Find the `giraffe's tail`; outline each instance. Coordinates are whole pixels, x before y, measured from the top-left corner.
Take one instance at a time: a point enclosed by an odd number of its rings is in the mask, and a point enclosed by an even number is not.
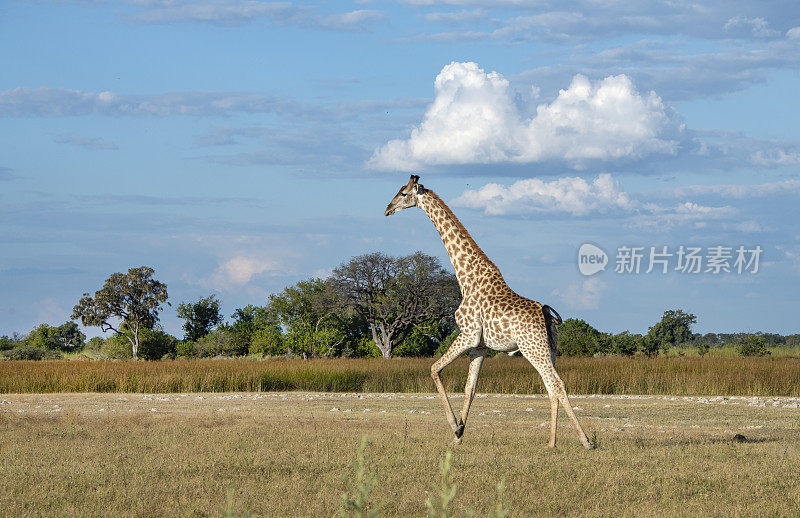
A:
[[[556,310],[547,305],[542,305],[542,309],[545,321],[549,347],[552,361],[554,362],[557,355],[557,347],[558,339],[556,326],[561,324],[563,322],[561,317]]]

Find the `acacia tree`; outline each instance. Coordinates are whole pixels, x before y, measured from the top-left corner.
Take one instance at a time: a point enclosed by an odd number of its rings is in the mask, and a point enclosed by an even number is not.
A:
[[[451,319],[461,300],[459,286],[455,275],[445,270],[436,258],[420,252],[397,258],[379,252],[355,257],[334,270],[330,282],[341,298],[368,323],[374,342],[384,358],[390,358],[394,349],[401,344],[414,328],[432,320]]]
[[[212,328],[222,323],[223,319],[220,309],[220,301],[213,295],[210,296],[193,303],[183,302],[177,307],[177,316],[185,320],[183,326],[186,340],[195,341],[211,332]]]
[[[81,321],[83,326],[99,326],[103,332],[111,330],[127,338],[132,347],[133,358],[138,359],[139,340],[140,330],[144,328],[153,328],[158,321],[158,313],[161,309],[160,305],[167,300],[167,285],[151,278],[155,270],[149,267],[143,266],[129,269],[127,274],[114,273],[106,280],[104,286],[92,296],[85,293],[73,310],[72,319]]]

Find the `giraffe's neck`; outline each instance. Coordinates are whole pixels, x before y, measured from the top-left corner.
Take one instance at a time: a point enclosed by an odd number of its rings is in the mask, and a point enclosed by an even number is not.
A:
[[[428,216],[441,236],[462,290],[462,293],[465,297],[479,276],[483,278],[496,276],[502,278],[498,268],[483,252],[458,219],[444,202],[432,191],[428,190],[426,193],[418,195],[417,204]]]

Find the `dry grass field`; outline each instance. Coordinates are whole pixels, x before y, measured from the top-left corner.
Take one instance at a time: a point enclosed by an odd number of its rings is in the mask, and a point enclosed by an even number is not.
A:
[[[425,500],[440,478],[438,466],[451,439],[437,395],[429,394],[286,393],[96,394],[0,394],[0,516],[332,516],[338,511],[361,436],[368,435],[367,469],[378,477],[372,500],[382,502],[385,516],[425,516]],[[484,517],[495,500],[495,482],[505,478],[511,516],[796,516],[800,505],[800,411],[797,398],[573,396],[572,402],[589,435],[596,433],[601,448],[589,452],[580,447],[563,412],[560,418],[558,449],[547,449],[548,400],[541,396],[479,394],[474,403],[463,444],[453,450],[453,477],[459,489],[451,507],[459,517],[470,511]],[[745,443],[732,440],[737,433],[746,437]]]
[[[431,358],[396,358],[392,359],[354,359],[278,360],[234,359],[174,360],[150,362],[114,361],[0,361],[0,393],[95,392],[148,393],[279,391],[366,392],[427,392],[435,389],[430,376]],[[677,395],[722,394],[775,396],[800,396],[800,358],[774,357],[752,358],[718,356],[714,357],[660,357],[656,358],[611,356],[598,358],[559,357],[556,366],[570,393],[589,394],[673,394]],[[538,375],[524,358],[501,355],[485,361],[477,390],[493,393],[536,394],[545,390]],[[464,390],[469,360],[460,358],[444,371],[443,380],[449,392]]]

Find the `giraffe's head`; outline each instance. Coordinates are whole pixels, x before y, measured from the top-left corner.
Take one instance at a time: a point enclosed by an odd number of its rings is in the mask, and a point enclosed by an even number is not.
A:
[[[427,192],[423,185],[418,183],[419,176],[415,175],[411,175],[409,182],[400,188],[398,192],[388,205],[385,212],[385,216],[391,215],[398,211],[411,207],[417,206],[417,197]]]

